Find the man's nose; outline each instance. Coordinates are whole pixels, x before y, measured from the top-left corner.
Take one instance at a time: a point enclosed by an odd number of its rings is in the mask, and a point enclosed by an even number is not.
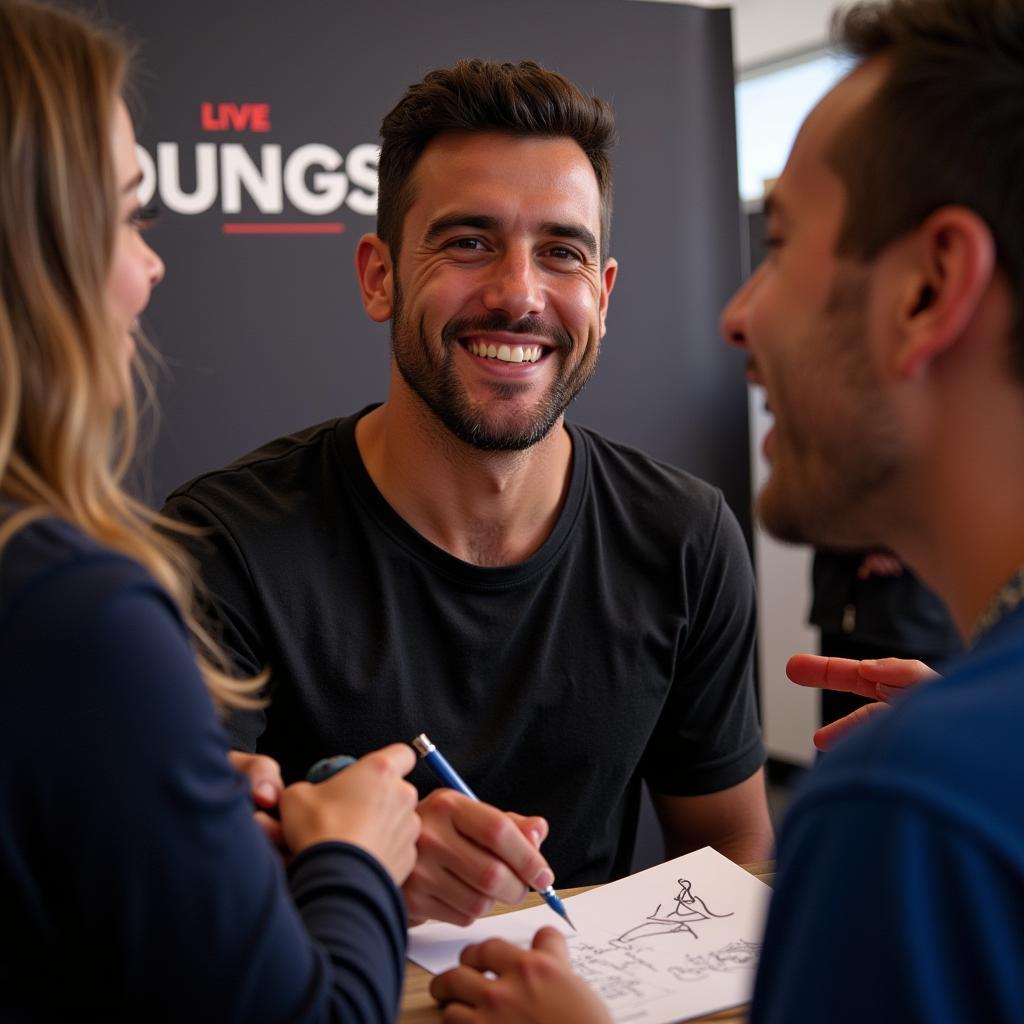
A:
[[[722,312],[719,323],[719,333],[726,342],[741,348],[746,348],[748,343],[747,332],[747,315],[749,307],[749,301],[754,281],[751,277],[739,289],[733,296]]]
[[[542,271],[536,264],[531,253],[514,249],[506,252],[492,264],[491,273],[484,290],[483,301],[488,310],[501,311],[514,321],[542,313],[544,308],[544,293],[541,277]]]

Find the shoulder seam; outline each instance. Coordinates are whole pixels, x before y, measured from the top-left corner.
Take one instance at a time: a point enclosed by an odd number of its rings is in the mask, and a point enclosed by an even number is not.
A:
[[[297,449],[309,447],[318,441],[324,433],[334,430],[342,418],[339,417],[310,428],[315,432],[302,441],[294,443],[288,451],[272,455],[268,455],[239,464],[246,460],[250,460],[253,453],[242,456],[228,465],[207,471],[198,475],[172,491],[166,501],[179,496],[192,497],[191,491],[195,487],[210,478],[226,474],[249,472],[254,468],[278,461],[291,455]],[[294,438],[296,435],[284,435],[261,446],[265,447],[278,441]]]

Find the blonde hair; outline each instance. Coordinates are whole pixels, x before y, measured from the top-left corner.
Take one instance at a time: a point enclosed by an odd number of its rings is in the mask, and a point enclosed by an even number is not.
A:
[[[137,428],[136,397],[123,385],[122,348],[107,310],[106,292],[120,212],[112,148],[114,112],[124,86],[131,54],[119,38],[76,15],[24,0],[0,0],[0,494],[18,507],[0,523],[0,549],[25,524],[44,516],[61,517],[101,544],[137,560],[176,601],[191,632],[199,668],[215,701],[221,706],[258,707],[255,692],[265,679],[233,679],[224,655],[198,621],[195,611],[196,579],[184,552],[160,530],[182,530],[126,493],[121,484],[133,454]],[[118,410],[111,396],[129,391]]]

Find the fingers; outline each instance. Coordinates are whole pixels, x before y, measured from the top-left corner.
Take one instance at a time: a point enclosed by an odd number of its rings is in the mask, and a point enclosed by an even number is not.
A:
[[[888,710],[888,705],[882,701],[862,706],[846,716],[818,730],[814,735],[814,744],[817,749],[823,751],[829,750],[845,735],[862,724],[875,715]]]
[[[465,947],[460,956],[460,963],[481,972],[489,971],[499,975],[506,973],[519,965],[526,953],[523,949],[502,939],[495,938]]]
[[[508,868],[520,883],[515,886],[517,893],[523,885],[541,890],[554,882],[554,874],[531,840],[524,835],[507,814],[489,805],[461,798],[452,804],[452,822],[459,833],[472,841],[486,853],[490,854]],[[505,873],[490,867],[490,871],[500,876]],[[453,797],[461,796],[452,792]]]
[[[544,817],[536,816],[525,816],[512,812],[506,812],[507,815],[533,844],[538,850],[549,834],[549,825]]]
[[[830,749],[844,736],[884,709],[890,701],[899,697],[910,687],[937,677],[937,673],[919,660],[891,658],[856,661],[836,658],[824,658],[808,655],[796,655],[787,663],[787,672],[792,680],[802,685],[817,685],[832,689],[840,689],[876,699],[880,703],[868,704],[817,731],[814,736],[814,743],[817,749],[824,751]],[[823,677],[827,679],[825,683],[812,681]]]
[[[442,1024],[481,1024],[481,1019],[476,1009],[462,1003],[450,1002],[442,1008]]]
[[[919,660],[892,658],[860,660],[800,654],[790,658],[786,667],[788,678],[799,685],[852,693],[872,699],[888,700],[899,690],[936,677],[937,673]]]
[[[852,693],[871,698],[877,697],[875,683],[863,678],[859,671],[860,662],[852,659],[819,656],[808,654],[798,654],[790,658],[786,666],[786,673],[790,680],[799,685]]]
[[[460,966],[437,977],[431,983],[430,992],[439,1001],[445,1004],[445,1022],[515,1022],[519,1024],[542,1024],[556,1021],[560,1024],[611,1024],[611,1019],[600,1000],[584,981],[572,972],[564,939],[556,929],[544,928],[535,935],[531,949],[523,949],[497,938],[463,950]],[[460,1004],[468,1014],[459,1014],[456,1009]]]
[[[255,811],[254,819],[273,846],[283,853],[287,852],[283,831],[280,822],[262,811]]]
[[[484,996],[489,980],[474,969],[462,965],[434,977],[429,986],[430,995],[440,1003],[459,1003],[474,1006],[479,1004]],[[446,1016],[446,1020],[453,1019]]]
[[[284,787],[280,766],[275,760],[265,755],[247,753],[239,751],[229,751],[228,756],[234,767],[248,778],[254,803],[266,810],[276,807]]]
[[[537,849],[534,837],[545,837],[548,825],[542,818],[513,816],[448,789],[436,790],[421,801],[418,809],[423,825],[418,844],[418,860],[403,890],[412,921],[431,917],[464,926],[491,909],[497,901],[515,905],[525,897],[527,886],[541,889],[552,883],[554,875]]]
[[[427,920],[438,920],[465,926],[492,910],[497,902],[496,898],[487,894],[468,884],[423,853],[422,843],[419,848],[416,862],[403,888],[411,926]]]
[[[366,756],[320,783],[297,782],[285,790],[281,799],[281,819],[286,842],[292,850],[300,851],[313,844],[325,841],[344,841],[359,846],[377,858],[399,886],[405,882],[416,861],[416,842],[420,829],[420,820],[416,812],[417,792],[403,777],[415,765],[415,754],[406,744],[394,744]]]
[[[416,754],[408,744],[402,743],[395,743],[359,758],[358,764],[369,765],[374,769],[404,777],[409,774],[416,763]]]
[[[553,927],[543,927],[535,934],[532,944],[532,948],[546,953],[556,958],[567,965],[569,961],[568,952],[568,945],[563,934]]]
[[[883,689],[888,691],[899,690],[937,677],[938,673],[919,660],[895,658],[864,660],[859,663],[859,671],[862,677],[874,683],[877,687],[879,696],[886,700],[882,693]]]

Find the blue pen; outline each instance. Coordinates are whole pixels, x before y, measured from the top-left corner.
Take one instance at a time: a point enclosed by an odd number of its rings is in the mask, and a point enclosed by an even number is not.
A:
[[[476,802],[477,797],[426,735],[421,734],[412,741],[412,745],[428,766],[444,785],[462,793]],[[576,930],[568,916],[563,903],[551,885],[542,890],[537,890],[539,894],[549,906],[565,920],[574,931]]]

